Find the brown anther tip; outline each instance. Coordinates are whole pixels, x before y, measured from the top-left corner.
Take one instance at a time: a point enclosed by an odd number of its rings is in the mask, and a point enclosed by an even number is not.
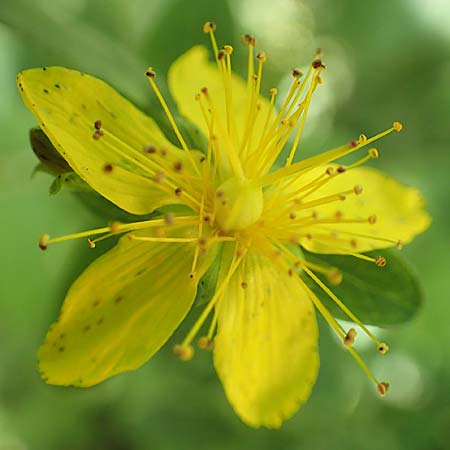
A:
[[[48,247],[48,243],[50,238],[48,234],[42,234],[39,239],[38,245],[41,250],[46,250]]]
[[[393,126],[394,130],[398,132],[402,131],[403,127],[403,124],[401,122],[395,121],[392,126]]]
[[[363,144],[367,143],[368,138],[367,137],[366,135],[362,134],[359,137],[358,142],[363,145]]]
[[[156,147],[152,145],[146,145],[148,146],[144,146],[144,152],[150,154],[155,154],[157,150],[156,151]]]
[[[380,256],[378,256],[375,260],[375,265],[376,263],[377,267],[385,267],[387,263],[386,259],[384,257]]]
[[[227,234],[225,230],[221,229],[219,229],[217,233],[218,238],[219,237],[223,237],[227,236]]]
[[[173,169],[178,172],[180,172],[182,169],[182,163],[179,161],[178,161],[173,164]]]
[[[289,277],[292,277],[293,275],[293,270],[292,269],[288,269],[288,273],[287,271]]]
[[[207,337],[205,336],[198,338],[197,344],[200,349],[205,350],[211,351],[213,348],[213,341]]]
[[[200,237],[197,242],[199,246],[203,247],[206,246],[207,242],[207,239],[204,237]]]
[[[223,49],[227,55],[231,55],[233,52],[233,47],[230,45],[225,45],[224,44]]]
[[[253,36],[249,34],[245,34],[242,38],[242,43],[243,41],[244,45],[255,46],[256,42],[256,40]]]
[[[195,277],[195,273],[190,273],[189,276],[190,279],[194,279]]]
[[[150,78],[154,79],[156,76],[156,72],[151,68],[150,68],[146,71],[145,75],[149,78]]]
[[[93,134],[93,136],[92,136],[94,140],[99,140],[103,135],[104,137],[104,132],[101,130],[100,129],[96,130]]]
[[[350,328],[344,338],[343,342],[346,347],[348,348],[353,346],[357,333],[355,329],[354,328]]]
[[[200,163],[203,163],[206,159],[206,157],[205,156],[201,156],[199,160]]]
[[[312,240],[312,234],[308,233],[304,236],[309,240]]]
[[[94,249],[96,246],[95,242],[93,240],[89,239],[88,240],[87,239],[89,248]]]
[[[296,217],[296,213],[294,212],[290,212],[289,217],[290,219],[294,220]]]
[[[174,346],[173,351],[182,361],[187,361],[191,359],[194,355],[194,349],[189,345],[178,345]]]
[[[343,277],[343,275],[341,271],[337,269],[333,270],[328,273],[328,279],[331,284],[336,286],[342,283]]]
[[[350,146],[352,148],[356,148],[357,146],[358,145],[356,141],[351,141]]]
[[[135,236],[131,234],[129,234],[128,233],[127,238],[129,241],[133,241],[135,238]]]
[[[112,164],[108,163],[104,165],[103,170],[106,173],[111,173],[113,171],[113,167]]]
[[[206,87],[202,87],[201,89],[201,93],[205,94],[203,95],[208,95],[208,88]]]
[[[397,250],[402,250],[403,248],[403,243],[400,239],[398,242],[397,240],[396,246]]]
[[[377,222],[377,216],[375,215],[370,215],[368,218],[368,220],[369,224],[373,225],[374,224]]]
[[[164,216],[164,221],[166,225],[172,225],[174,222],[175,218],[174,214],[170,213]]]
[[[182,189],[179,187],[177,187],[174,191],[175,195],[178,197],[180,197],[182,194]]]
[[[205,215],[203,216],[203,220],[205,223],[209,223],[211,221],[211,217],[209,215]]]
[[[267,56],[265,52],[259,52],[256,56],[257,60],[263,63],[266,62],[267,58]]]
[[[332,167],[328,167],[325,172],[326,174],[330,176],[334,174],[334,168]]]
[[[270,95],[274,96],[278,94],[278,89],[274,88],[271,88],[269,92],[270,94]]]
[[[377,389],[378,393],[382,396],[384,396],[387,394],[389,387],[389,383],[385,382],[381,382],[377,384]]]
[[[368,153],[371,158],[376,159],[379,157],[379,153],[377,149],[375,148],[371,148],[373,149],[370,149]]]
[[[219,190],[215,193],[216,198],[222,198],[224,196],[224,192]]]
[[[340,194],[339,196],[339,200],[344,201],[346,200],[347,196],[344,194]]]
[[[241,284],[242,289],[246,289],[248,286],[247,282],[243,281]]]
[[[217,54],[217,57],[219,61],[224,59],[225,55],[225,51],[223,50],[219,50]]]
[[[154,175],[153,180],[157,183],[161,183],[165,180],[166,176],[164,172],[159,172]]]
[[[312,67],[315,69],[321,68],[325,68],[325,66],[321,60],[319,59],[317,59],[312,62]]]
[[[318,215],[317,211],[312,211],[311,216],[314,220],[317,220],[318,219]]]
[[[303,74],[298,68],[294,68],[292,72],[292,76],[296,79],[300,78]]]
[[[216,30],[216,24],[210,20],[203,25],[203,31],[204,33],[208,33]]]
[[[340,166],[336,169],[338,173],[344,173],[346,170],[346,168],[342,166]]]
[[[357,195],[361,195],[363,192],[363,187],[360,185],[355,185],[353,189],[355,194]]]
[[[389,346],[385,343],[383,343],[385,342],[381,343],[377,346],[377,350],[381,355],[385,355],[389,350]]]
[[[102,121],[100,120],[96,120],[94,123],[94,127],[96,130],[100,130],[102,126]]]

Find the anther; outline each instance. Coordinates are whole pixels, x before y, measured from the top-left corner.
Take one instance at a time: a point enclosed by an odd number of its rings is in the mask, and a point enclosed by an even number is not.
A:
[[[259,52],[256,56],[257,59],[262,63],[266,62],[267,58],[267,56],[265,52]]]
[[[211,216],[209,215],[205,215],[203,216],[203,220],[205,223],[209,223],[211,220]]]
[[[42,234],[39,239],[39,243],[38,244],[40,249],[42,250],[46,250],[48,247],[48,243],[50,238],[48,234]]]
[[[96,120],[94,123],[94,127],[96,130],[100,130],[102,126],[102,121],[100,120]]]
[[[233,47],[230,45],[224,45],[223,49],[227,55],[231,55],[233,52]]]
[[[356,148],[358,144],[357,143],[356,141],[352,141],[350,144],[351,149],[352,148]]]
[[[94,249],[96,246],[95,242],[91,239],[86,240],[88,241],[88,244],[89,248]]]
[[[381,343],[377,346],[377,350],[381,355],[385,355],[389,350],[389,346],[385,343],[383,343],[385,342]]]
[[[342,166],[340,166],[337,168],[337,172],[340,173],[344,173],[346,170],[346,168]]]
[[[332,167],[328,167],[325,172],[326,174],[330,176],[334,174],[334,168]]]
[[[208,94],[208,88],[206,87],[202,87],[201,90],[201,91],[206,97]]]
[[[339,200],[344,201],[346,200],[347,196],[344,194],[339,194]]]
[[[292,76],[296,79],[300,78],[303,74],[298,68],[294,68],[292,72]]]
[[[403,124],[400,122],[397,121],[393,123],[393,128],[398,132],[400,132],[403,128]]]
[[[180,197],[182,194],[182,189],[179,187],[177,187],[174,191],[175,195],[178,197]]]
[[[369,150],[368,154],[369,154],[371,158],[376,159],[379,157],[379,153],[377,149],[375,148],[373,148]]]
[[[333,269],[333,270],[329,272],[327,277],[330,283],[334,285],[340,285],[343,279],[343,275],[341,271],[337,269]]]
[[[207,337],[205,336],[199,338],[197,344],[200,349],[205,350],[211,351],[213,348],[213,341]]]
[[[360,135],[358,140],[361,145],[365,145],[363,144],[367,143],[367,141],[368,139],[366,135],[362,134]]]
[[[224,59],[225,57],[225,51],[223,50],[219,50],[217,56],[217,57],[219,61]]]
[[[216,24],[210,20],[203,25],[203,31],[204,33],[208,33],[216,30]]]
[[[386,394],[388,391],[389,387],[389,383],[385,382],[381,382],[377,384],[377,389],[378,393],[382,396],[386,395]]]
[[[358,195],[362,194],[363,190],[363,187],[360,185],[355,185],[353,189],[355,194]]]
[[[104,165],[103,170],[106,173],[111,173],[113,171],[113,167],[112,164],[108,163]]]
[[[289,218],[293,220],[297,217],[296,216],[295,212],[292,211],[291,213],[290,211]]]
[[[157,151],[155,147],[151,145],[147,145],[149,146],[144,146],[144,152],[149,154],[153,154]]]
[[[376,263],[377,267],[385,267],[387,263],[386,259],[384,257],[380,256],[378,256],[375,260],[375,265]]]
[[[375,215],[370,215],[368,218],[369,225],[370,224],[372,225],[375,224],[377,220],[377,216]]]
[[[253,36],[249,34],[245,34],[242,38],[242,43],[243,41],[244,45],[255,46],[256,42],[256,40]]]
[[[241,284],[242,289],[247,289],[248,285],[247,282],[243,281]]]
[[[117,233],[121,231],[121,223],[116,221],[114,222],[112,222],[109,227],[111,233]]]
[[[178,172],[180,172],[182,169],[182,163],[179,161],[178,161],[173,164],[173,166],[174,170]]]
[[[151,68],[150,68],[145,72],[147,73],[145,73],[147,77],[154,79],[156,76],[156,72]]]
[[[346,347],[348,348],[353,346],[357,333],[355,329],[353,328],[351,328],[347,333],[344,338],[343,342]]]
[[[173,348],[173,352],[183,361],[186,361],[191,360],[194,354],[194,350],[191,346],[187,345],[177,345]]]
[[[403,248],[403,243],[400,239],[398,242],[397,240],[396,246],[397,250],[402,250]]]
[[[321,60],[319,59],[317,59],[312,62],[312,67],[315,69],[321,68],[325,68],[325,66]]]
[[[94,140],[99,140],[104,134],[104,132],[103,131],[98,129],[99,130],[96,130],[93,134],[93,136],[92,136]]]
[[[174,214],[169,213],[164,216],[164,221],[166,225],[172,225],[174,222],[175,217]]]
[[[271,96],[274,96],[278,94],[278,89],[275,88],[271,88],[269,92]]]

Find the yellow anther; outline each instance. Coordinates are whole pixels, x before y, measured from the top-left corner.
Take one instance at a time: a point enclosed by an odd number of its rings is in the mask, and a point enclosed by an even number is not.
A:
[[[367,143],[368,139],[366,135],[362,134],[359,137],[358,142],[359,140],[359,144],[363,145]]]
[[[206,336],[204,336],[199,338],[197,344],[200,349],[205,350],[211,351],[213,348],[213,341]]]
[[[355,194],[358,195],[362,194],[363,190],[363,187],[360,185],[355,185],[353,189]]]
[[[341,271],[337,269],[333,269],[328,273],[327,277],[329,281],[332,285],[338,285],[341,283],[343,279],[343,275]]]
[[[375,148],[371,148],[373,149],[370,149],[368,153],[371,158],[376,159],[379,157],[379,153],[377,149]]]
[[[381,382],[377,384],[377,389],[378,393],[382,396],[386,395],[386,394],[388,391],[389,387],[389,383],[385,382]]]
[[[274,96],[278,94],[278,89],[274,88],[271,88],[269,92],[270,94],[270,95]]]
[[[94,249],[96,246],[95,242],[91,239],[88,239],[88,244],[91,249]]]
[[[203,32],[206,33],[212,32],[216,30],[216,24],[210,20],[203,25]]]
[[[352,329],[349,329],[344,338],[343,342],[346,347],[352,347],[355,341],[355,340],[357,333],[355,329],[354,328],[350,328]]]
[[[117,233],[121,231],[121,226],[120,222],[112,222],[109,227],[111,233]]]
[[[46,250],[48,247],[49,240],[50,238],[48,234],[42,234],[39,239],[39,243],[38,244],[40,249],[42,250]]]
[[[233,52],[233,47],[230,45],[224,45],[223,49],[224,51],[227,55],[231,55]]]
[[[370,215],[368,218],[369,225],[370,224],[372,225],[375,224],[377,220],[377,216],[375,215]]]
[[[385,343],[383,342],[379,344],[378,343],[377,350],[381,355],[385,355],[389,350],[389,346]]]
[[[385,267],[387,263],[387,262],[385,258],[381,256],[378,256],[375,260],[375,264],[379,267]]]
[[[191,360],[194,354],[194,349],[189,345],[178,345],[174,346],[173,351],[182,361],[187,361]]]
[[[400,132],[403,128],[403,124],[400,122],[397,121],[393,123],[393,128],[398,132]]]
[[[259,61],[262,63],[266,62],[267,58],[266,54],[265,52],[261,52],[257,54],[256,57],[258,60]]]

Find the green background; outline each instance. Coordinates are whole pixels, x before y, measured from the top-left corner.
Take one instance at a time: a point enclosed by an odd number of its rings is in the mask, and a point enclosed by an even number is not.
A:
[[[449,250],[448,203],[450,72],[450,7],[445,0],[416,0],[367,2],[323,0],[318,1],[258,0],[223,1],[189,0],[0,0],[0,209],[1,213],[0,330],[0,450],[256,449],[437,449],[450,449],[450,403]],[[26,137],[35,120],[23,105],[15,86],[15,73],[24,68],[48,65],[61,65],[86,71],[105,79],[147,111],[156,102],[142,72],[151,64],[163,76],[173,59],[194,44],[208,42],[200,27],[211,18],[217,22],[219,42],[235,44],[236,64],[244,59],[239,35],[251,31],[258,38],[258,47],[269,54],[264,88],[286,85],[292,67],[307,65],[318,46],[325,50],[325,83],[316,96],[301,151],[305,154],[321,151],[346,142],[363,132],[371,135],[398,119],[404,123],[406,132],[385,138],[378,146],[382,154],[376,166],[408,184],[417,186],[423,193],[433,218],[432,227],[404,250],[423,282],[427,303],[410,323],[377,333],[390,342],[391,353],[382,359],[361,338],[358,348],[379,377],[391,381],[389,396],[379,399],[373,387],[321,322],[321,373],[309,402],[278,431],[252,430],[241,423],[226,400],[207,353],[197,352],[196,358],[186,365],[172,356],[170,344],[140,370],[119,376],[90,390],[49,387],[41,381],[36,370],[36,352],[49,324],[55,319],[66,289],[86,264],[98,254],[79,242],[56,245],[44,254],[37,249],[36,239],[44,230],[57,235],[102,225],[105,220],[91,213],[68,191],[51,197],[47,193],[51,179],[43,173],[30,177],[36,163]],[[181,328],[171,343],[183,334]]]

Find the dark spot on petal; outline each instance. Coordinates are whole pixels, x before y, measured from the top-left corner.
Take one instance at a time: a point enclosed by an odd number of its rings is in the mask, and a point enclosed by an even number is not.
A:
[[[92,305],[94,308],[98,306],[100,304],[100,300],[95,300],[92,304]]]
[[[64,339],[65,335],[64,333],[61,333],[59,336],[60,339]]]
[[[117,305],[118,304],[123,300],[122,296],[118,296],[114,301]]]
[[[59,352],[64,352],[65,348],[64,346],[60,346],[58,349]]]
[[[98,324],[96,325],[100,325],[104,322],[104,318],[99,318],[96,323]]]
[[[136,276],[138,276],[142,275],[145,271],[144,267],[143,269],[140,269],[136,274]]]
[[[91,326],[89,325],[85,325],[87,326],[84,326],[83,330],[84,332],[88,332],[91,328]]]
[[[45,71],[48,69],[45,67],[43,67],[42,70]]]
[[[111,163],[110,165],[109,163],[104,165],[103,170],[106,173],[111,173],[113,171],[113,167]]]
[[[46,89],[43,89],[43,92],[47,94],[50,92]]]
[[[87,108],[87,106],[85,104],[81,104],[81,108],[84,110],[88,109]]]
[[[60,89],[60,85],[56,83],[55,85],[54,83],[54,87],[58,89]]]

